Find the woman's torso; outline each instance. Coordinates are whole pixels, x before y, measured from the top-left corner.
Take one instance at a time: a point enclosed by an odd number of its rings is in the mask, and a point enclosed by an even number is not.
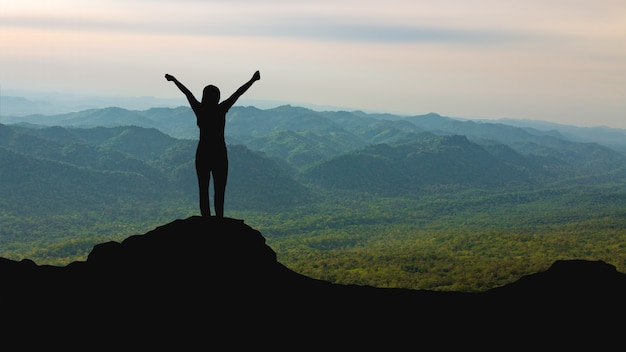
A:
[[[219,105],[206,108],[200,105],[198,109],[194,109],[196,116],[199,129],[199,147],[204,146],[214,148],[225,147],[225,139],[224,135],[226,115],[226,111]]]

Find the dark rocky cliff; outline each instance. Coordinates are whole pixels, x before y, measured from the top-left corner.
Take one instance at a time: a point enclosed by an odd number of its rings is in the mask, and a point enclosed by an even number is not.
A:
[[[230,343],[233,350],[255,338],[256,344],[277,347],[294,344],[293,350],[329,346],[339,348],[405,345],[452,347],[496,347],[505,342],[519,347],[550,343],[554,347],[589,345],[596,348],[624,330],[623,315],[626,311],[626,275],[617,271],[614,266],[600,261],[557,261],[547,271],[524,277],[517,282],[481,293],[450,292],[379,288],[353,285],[339,285],[306,277],[291,270],[280,263],[260,232],[239,220],[227,218],[222,221],[194,216],[161,226],[145,234],[132,236],[121,242],[107,242],[95,246],[86,261],[72,263],[64,267],[37,265],[29,260],[16,261],[0,258],[1,299],[5,335],[11,336],[11,331],[37,336],[48,333],[48,346],[59,340],[99,342],[130,341],[140,347],[163,347],[167,344],[200,346],[204,343]],[[43,343],[35,338],[30,343]]]

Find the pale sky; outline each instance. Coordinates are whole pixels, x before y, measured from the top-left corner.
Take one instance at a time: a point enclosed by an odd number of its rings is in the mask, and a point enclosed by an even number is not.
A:
[[[346,109],[416,115],[435,112],[445,116],[475,119],[516,118],[548,121],[581,126],[604,126],[626,128],[626,0],[607,0],[303,0],[0,0],[0,89],[31,89],[122,96],[182,97],[176,86],[164,79],[165,72],[174,75],[200,99],[202,88],[209,83],[220,87],[224,98],[249,79],[258,68],[262,78],[244,95],[247,99],[334,106]]]

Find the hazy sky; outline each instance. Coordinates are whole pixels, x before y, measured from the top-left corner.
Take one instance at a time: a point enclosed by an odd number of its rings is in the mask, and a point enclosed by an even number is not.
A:
[[[622,0],[323,0],[223,0],[0,0],[0,84],[2,89],[31,89],[127,96],[181,97],[181,93],[163,77],[166,72],[175,76],[200,98],[202,87],[215,83],[226,96],[248,80],[257,68],[262,78],[244,96],[249,99],[279,101],[298,105],[302,103],[341,107],[347,109],[416,115],[431,112],[462,118],[522,118],[588,126],[602,125],[626,128],[626,1]]]

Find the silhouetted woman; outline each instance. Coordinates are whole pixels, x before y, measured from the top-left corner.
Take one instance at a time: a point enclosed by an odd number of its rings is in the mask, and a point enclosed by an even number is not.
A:
[[[224,202],[228,171],[228,162],[227,151],[224,134],[226,114],[242,94],[250,88],[254,82],[260,79],[260,74],[257,70],[250,80],[243,85],[228,98],[220,103],[220,91],[215,85],[208,85],[204,88],[201,103],[197,100],[189,90],[172,75],[166,73],[165,78],[169,81],[173,81],[186,97],[196,117],[199,130],[199,140],[196,152],[195,163],[198,181],[200,209],[202,216],[210,216],[209,182],[212,173],[214,188],[214,205],[217,218],[224,218]]]

